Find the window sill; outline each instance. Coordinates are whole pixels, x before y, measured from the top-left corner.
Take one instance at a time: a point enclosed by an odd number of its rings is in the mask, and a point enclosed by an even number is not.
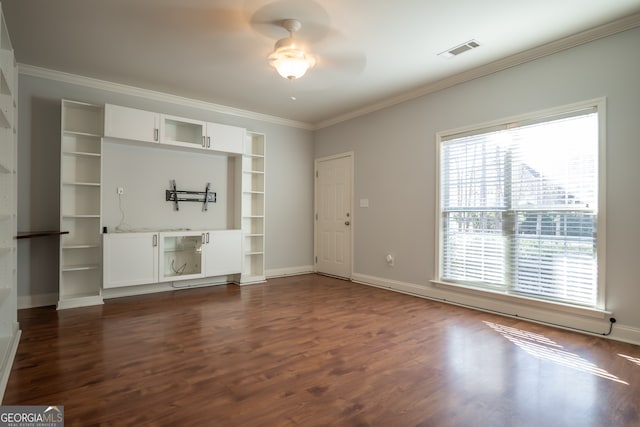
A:
[[[506,294],[501,292],[484,289],[480,289],[459,284],[455,284],[431,279],[431,283],[438,287],[449,290],[482,297],[514,303],[534,308],[539,308],[597,319],[605,320],[610,318],[612,313],[608,311],[600,309],[562,303],[542,300],[516,295]]]

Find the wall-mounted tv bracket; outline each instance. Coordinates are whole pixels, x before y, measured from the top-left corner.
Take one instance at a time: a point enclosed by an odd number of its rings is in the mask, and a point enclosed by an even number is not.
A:
[[[207,183],[205,191],[195,191],[177,190],[175,179],[170,182],[171,189],[165,191],[165,200],[168,201],[174,202],[176,211],[179,211],[179,201],[190,202],[196,202],[203,203],[203,211],[207,211],[209,202],[216,203],[216,193],[210,191],[210,183]]]

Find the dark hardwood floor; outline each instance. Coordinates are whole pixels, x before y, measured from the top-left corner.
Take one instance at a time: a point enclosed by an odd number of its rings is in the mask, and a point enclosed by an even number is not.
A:
[[[241,288],[231,285],[109,300],[103,306],[57,311],[52,307],[19,310],[19,318],[23,334],[4,398],[3,405],[64,405],[66,425],[163,426],[492,426],[544,427],[563,426],[640,426],[640,347],[462,308],[317,275],[304,275]]]

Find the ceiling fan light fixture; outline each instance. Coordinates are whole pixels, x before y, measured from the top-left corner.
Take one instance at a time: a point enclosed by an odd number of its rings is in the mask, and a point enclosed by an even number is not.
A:
[[[293,37],[293,32],[300,30],[301,24],[296,20],[284,20],[282,23],[283,27],[289,31],[290,36],[279,40],[275,43],[274,51],[269,57],[269,64],[274,67],[281,76],[289,80],[293,80],[301,77],[311,68],[315,65],[315,58],[307,52],[304,46],[300,41]]]
[[[307,71],[309,69],[315,65],[315,59],[304,51],[292,46],[290,47],[283,47],[273,52],[269,57],[270,65],[274,67],[281,76],[290,80],[296,79],[302,77]]]

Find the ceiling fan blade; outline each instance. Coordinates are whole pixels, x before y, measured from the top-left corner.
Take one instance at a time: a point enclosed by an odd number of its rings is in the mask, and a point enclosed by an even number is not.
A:
[[[302,23],[302,27],[295,35],[310,45],[326,37],[329,31],[329,24],[330,20],[327,12],[321,5],[312,0],[279,0],[258,7],[249,19],[249,24],[254,31],[275,41],[286,36],[286,31],[281,24],[284,19],[297,19]]]
[[[331,29],[322,41],[311,46],[312,52],[316,55],[317,63],[315,67],[309,73],[317,74],[316,82],[313,86],[319,86],[321,82],[324,88],[331,87],[347,82],[362,73],[366,67],[367,63],[367,57],[365,53],[357,49],[344,34],[337,30]]]
[[[322,55],[318,57],[316,68],[323,70],[328,70],[326,69],[335,70],[341,74],[354,75],[358,75],[365,69],[367,62],[366,56],[360,52],[343,52],[334,54]]]
[[[347,84],[363,72],[367,62],[365,54],[352,53],[344,52],[346,53],[318,57],[316,66],[311,69],[302,77],[296,81],[299,92],[324,90],[329,88]]]

